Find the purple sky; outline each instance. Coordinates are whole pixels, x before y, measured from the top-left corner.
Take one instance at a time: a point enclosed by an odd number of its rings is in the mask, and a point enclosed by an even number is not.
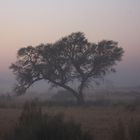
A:
[[[84,32],[87,38],[92,42],[97,42],[103,39],[110,39],[119,42],[119,45],[123,47],[125,51],[124,57],[122,62],[116,67],[118,73],[108,76],[107,80],[108,78],[113,83],[120,86],[135,86],[140,85],[140,23],[140,0],[11,0],[1,0],[0,3],[0,88],[11,88],[14,82],[14,79],[12,74],[8,67],[11,63],[15,61],[16,57],[16,53],[19,48],[28,46],[29,45],[37,45],[41,43],[53,42],[60,38],[73,32],[80,31]]]

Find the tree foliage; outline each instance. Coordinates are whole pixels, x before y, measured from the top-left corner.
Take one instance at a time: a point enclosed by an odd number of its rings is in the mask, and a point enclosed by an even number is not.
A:
[[[70,91],[78,100],[83,100],[83,89],[89,86],[92,81],[96,81],[96,79],[103,79],[106,74],[111,72],[115,72],[113,66],[117,64],[117,61],[121,60],[123,53],[123,49],[120,47],[118,47],[118,43],[111,40],[104,40],[96,44],[88,41],[83,33],[79,32],[70,34],[69,36],[64,37],[56,42],[52,44],[42,44],[35,47],[30,46],[20,49],[17,54],[17,61],[10,67],[13,71],[16,76],[17,84],[15,88],[16,92],[20,94],[24,93],[31,85],[37,81],[42,80],[46,80],[52,84],[52,86],[59,86],[65,89]],[[79,84],[76,90],[72,88],[71,84],[76,80]]]

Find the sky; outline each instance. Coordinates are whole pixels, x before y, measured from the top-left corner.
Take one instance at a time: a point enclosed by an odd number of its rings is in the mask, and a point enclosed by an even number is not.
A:
[[[9,69],[10,64],[16,60],[16,53],[19,48],[25,47],[30,45],[35,46],[41,43],[47,43],[54,42],[64,36],[79,31],[84,32],[89,41],[97,43],[99,41],[105,39],[117,41],[119,44],[125,51],[122,62],[116,66],[117,73],[109,75],[106,79],[107,82],[111,84],[122,86],[135,86],[140,85],[140,23],[140,0],[0,0],[0,89],[11,89],[15,81],[14,77],[12,73]]]

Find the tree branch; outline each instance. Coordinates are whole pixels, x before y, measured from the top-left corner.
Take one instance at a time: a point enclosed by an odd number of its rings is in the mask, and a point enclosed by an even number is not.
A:
[[[64,84],[62,84],[53,80],[49,78],[46,78],[46,79],[54,84],[59,86],[65,89],[70,91],[71,92],[72,92],[75,97],[78,97],[78,94],[75,90],[68,86]]]

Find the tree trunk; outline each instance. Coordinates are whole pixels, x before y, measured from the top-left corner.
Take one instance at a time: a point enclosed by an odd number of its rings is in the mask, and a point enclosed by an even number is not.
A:
[[[79,93],[79,95],[77,97],[77,104],[79,105],[83,105],[85,102],[84,98],[83,93]]]

